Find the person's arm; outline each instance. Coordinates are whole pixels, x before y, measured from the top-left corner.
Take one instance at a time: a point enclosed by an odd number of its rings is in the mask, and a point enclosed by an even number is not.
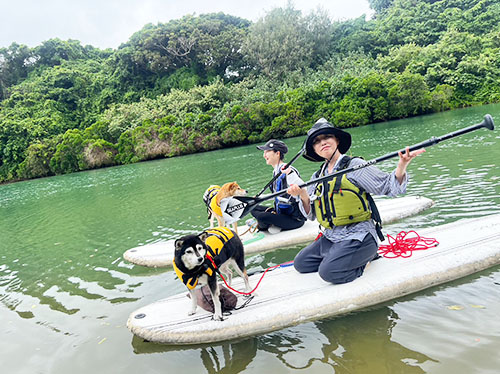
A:
[[[287,185],[290,186],[294,184],[296,185],[300,185],[304,184],[304,182],[300,177],[298,174],[297,170],[293,168],[289,168],[285,170],[282,171],[286,174]],[[300,198],[297,196],[295,196],[297,202]]]
[[[405,193],[409,178],[409,177],[406,171],[408,165],[413,158],[424,152],[423,148],[414,152],[409,152],[409,148],[407,147],[405,154],[399,153],[400,157],[397,167],[390,173],[383,172],[377,166],[371,166],[357,170],[347,174],[347,178],[352,182],[365,190],[369,193],[376,195],[381,195],[394,196]],[[363,159],[355,158],[351,161],[350,166],[354,166],[365,162]]]
[[[398,151],[399,157],[399,161],[395,172],[395,176],[399,183],[402,184],[405,179],[406,175],[406,171],[407,167],[412,160],[419,155],[425,152],[425,149],[419,149],[412,152],[409,151],[409,147],[406,147],[406,150],[405,155]]]
[[[307,216],[309,216],[311,212],[311,201],[308,192],[305,188],[301,188],[296,184],[291,184],[287,190],[287,194],[288,193],[292,196],[300,198],[299,202],[300,204]]]
[[[377,195],[395,196],[406,193],[407,184],[409,180],[408,174],[405,173],[401,182],[397,179],[395,170],[390,173],[380,170],[377,166],[372,165],[346,174],[347,179],[370,194]],[[358,158],[353,158],[349,166],[354,166],[365,163],[365,161]]]

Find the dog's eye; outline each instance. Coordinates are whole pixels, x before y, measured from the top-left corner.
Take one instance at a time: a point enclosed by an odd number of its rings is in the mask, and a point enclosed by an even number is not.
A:
[[[188,254],[190,254],[194,253],[193,249],[189,248],[191,249],[187,249],[185,252]]]
[[[197,250],[199,251],[201,251],[205,248],[201,245],[197,245]]]

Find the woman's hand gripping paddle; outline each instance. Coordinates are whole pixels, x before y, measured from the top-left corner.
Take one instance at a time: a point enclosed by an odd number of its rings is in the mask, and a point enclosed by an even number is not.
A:
[[[221,207],[226,224],[235,222],[246,215],[259,204],[265,201],[287,193],[286,189],[267,195],[251,197],[233,197],[221,200]],[[440,137],[433,137],[428,140],[409,147],[410,152],[437,144],[441,142],[479,129],[484,127],[490,130],[494,130],[494,123],[491,115],[486,114],[482,122],[444,135]],[[332,174],[317,178],[309,181],[298,187],[302,188],[325,181],[350,172],[361,169],[398,156],[400,152],[404,154],[407,150],[403,149],[398,151],[392,152],[358,165],[338,171]]]

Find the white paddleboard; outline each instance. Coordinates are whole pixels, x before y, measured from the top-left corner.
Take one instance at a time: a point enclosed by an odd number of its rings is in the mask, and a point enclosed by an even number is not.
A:
[[[423,230],[419,234],[424,237],[435,238],[440,243],[437,247],[413,252],[412,257],[391,259],[383,258],[371,263],[363,276],[350,283],[339,285],[333,285],[321,280],[317,273],[300,274],[292,267],[279,268],[267,273],[256,291],[256,295],[247,306],[233,312],[222,321],[211,320],[211,314],[199,308],[195,315],[188,316],[191,302],[184,292],[141,308],[131,314],[127,323],[128,328],[136,335],[149,341],[170,344],[199,344],[246,337],[269,332],[304,322],[343,314],[403,296],[477,272],[500,263],[500,214],[476,219],[461,220],[454,223]],[[242,279],[234,279],[233,289],[244,289]],[[262,274],[256,274],[250,277],[251,286],[255,287]]]
[[[247,225],[238,227],[239,232],[245,248],[245,254],[250,254],[294,245],[312,241],[317,237],[319,230],[317,221],[306,221],[303,227],[293,230],[283,231],[276,234],[271,234],[264,232],[245,233],[248,229]],[[160,267],[171,266],[175,248],[174,245],[175,240],[161,241],[133,248],[126,251],[123,256],[125,260],[138,265],[153,267]],[[388,224],[406,217],[415,215],[432,206],[433,200],[424,197],[414,196],[406,196],[397,198],[378,200],[377,205],[380,212],[383,224]]]

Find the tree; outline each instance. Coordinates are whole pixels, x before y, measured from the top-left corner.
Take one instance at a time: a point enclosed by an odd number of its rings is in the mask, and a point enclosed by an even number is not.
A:
[[[35,47],[33,50],[33,54],[37,67],[51,67],[61,65],[63,61],[67,61],[84,60],[106,58],[111,52],[105,52],[91,46],[83,47],[78,40],[71,40],[63,41],[57,38],[55,38],[43,42],[40,46]]]
[[[410,116],[426,113],[430,109],[431,101],[430,93],[426,83],[421,75],[405,72],[397,76],[390,82],[390,86],[388,91],[389,111],[392,118],[404,118]]]
[[[251,26],[243,47],[247,59],[250,65],[255,67],[255,74],[263,73],[268,76],[277,77],[284,77],[286,73],[314,66],[325,60],[327,50],[325,46],[329,45],[331,36],[331,22],[321,10],[304,18],[299,10],[295,10],[290,1],[285,8],[276,8],[272,10],[264,17]]]
[[[167,76],[182,68],[190,68],[206,81],[209,77],[216,76],[224,77],[227,72],[238,70],[242,65],[241,45],[247,29],[250,23],[243,19],[221,13],[201,15],[197,17],[190,15],[177,20],[173,20],[165,24],[161,22],[157,25],[148,24],[143,29],[132,36],[128,43],[121,46],[119,50],[127,49],[127,54],[123,56],[129,59],[128,63],[133,65],[132,69],[150,79],[155,79]]]
[[[368,0],[369,4],[372,9],[375,10],[376,13],[381,13],[385,10],[389,8],[392,4],[394,0]]]
[[[33,63],[33,54],[29,47],[15,43],[12,43],[8,48],[0,48],[0,100],[7,98],[7,89],[12,86],[20,82],[26,78],[32,67]]]

